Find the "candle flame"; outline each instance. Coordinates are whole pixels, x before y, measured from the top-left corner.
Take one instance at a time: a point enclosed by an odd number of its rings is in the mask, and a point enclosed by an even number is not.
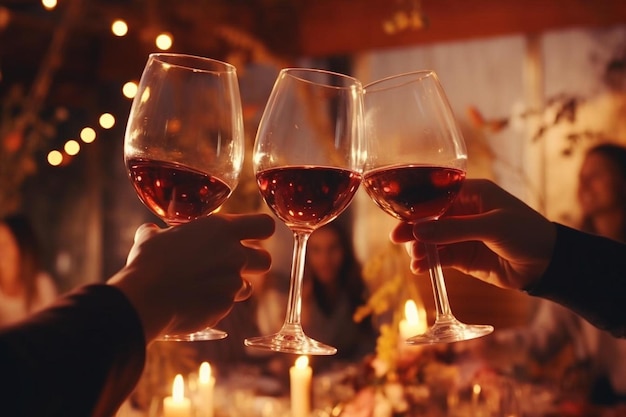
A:
[[[416,324],[419,323],[419,315],[416,303],[411,299],[410,299],[406,301],[404,310],[405,312],[405,317],[408,323],[412,324]]]
[[[303,356],[298,357],[296,361],[295,362],[295,367],[299,369],[303,369],[307,367],[309,362],[309,361],[308,357],[303,355]]]
[[[184,382],[183,377],[181,374],[177,374],[174,379],[173,383],[172,392],[172,397],[174,402],[182,402],[184,398]]]
[[[475,396],[476,394],[476,396],[480,395],[482,389],[480,385],[478,384],[474,384],[472,389]]]
[[[202,362],[202,363],[199,370],[199,378],[200,382],[205,383],[209,383],[211,378],[212,372],[211,365],[207,362]]]

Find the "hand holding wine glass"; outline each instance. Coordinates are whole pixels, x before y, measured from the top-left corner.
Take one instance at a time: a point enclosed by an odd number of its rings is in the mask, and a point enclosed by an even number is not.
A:
[[[383,211],[404,222],[411,223],[439,218],[453,202],[465,178],[467,155],[463,138],[455,120],[442,87],[434,71],[419,71],[393,76],[371,83],[364,87],[364,100],[367,152],[367,158],[364,171],[363,184],[368,194]],[[435,301],[436,311],[435,323],[425,334],[413,336],[406,341],[410,344],[423,344],[460,341],[483,336],[492,332],[494,327],[487,325],[468,325],[457,320],[451,311],[436,245],[427,244],[426,249]]]
[[[259,189],[265,201],[277,217],[292,230],[295,242],[292,265],[289,298],[284,324],[277,334],[245,339],[245,345],[258,348],[298,354],[327,355],[336,353],[336,349],[306,336],[301,325],[302,284],[306,245],[310,234],[317,228],[335,219],[351,202],[360,184],[363,158],[362,139],[362,88],[359,81],[345,75],[316,69],[290,68],[282,70],[279,74],[263,114],[254,145],[253,163]]]
[[[130,179],[141,201],[169,226],[175,226],[212,213],[224,203],[236,186],[243,162],[244,150],[243,122],[236,70],[232,65],[220,61],[188,55],[163,53],[150,55],[143,72],[137,93],[133,101],[125,134],[124,158]],[[165,336],[163,340],[212,340],[226,337],[226,333],[211,328],[197,333]],[[248,288],[241,291],[249,292]]]

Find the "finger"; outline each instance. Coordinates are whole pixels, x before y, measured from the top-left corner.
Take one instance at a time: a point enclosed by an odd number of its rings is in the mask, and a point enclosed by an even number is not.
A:
[[[271,256],[269,252],[263,249],[256,249],[244,247],[244,255],[246,258],[246,262],[241,272],[244,273],[253,273],[251,274],[267,272],[271,266]]]
[[[421,259],[426,258],[427,254],[424,243],[420,242],[413,240],[415,241],[407,242],[404,244],[408,254],[413,259]]]
[[[274,233],[275,227],[275,222],[273,218],[266,214],[249,214],[247,215],[233,215],[232,218],[234,222],[234,233],[238,236],[240,240],[250,240],[265,239],[269,237]]]
[[[152,223],[144,223],[138,227],[135,233],[134,238],[134,243],[138,243],[143,241],[158,233],[160,229],[156,224]]]
[[[405,223],[400,223],[390,232],[390,240],[395,243],[401,243],[411,241],[415,239],[415,237],[413,234],[413,228],[411,224]]]
[[[413,234],[415,238],[423,242],[442,244],[474,240],[487,240],[491,238],[494,233],[503,233],[500,228],[494,227],[495,223],[491,212],[482,214],[470,216],[442,218],[438,220],[421,222],[413,226]]]
[[[457,267],[460,260],[458,257],[467,255],[467,253],[473,252],[475,242],[469,243],[461,243],[448,246],[442,246],[438,247],[438,253],[441,267]],[[427,256],[425,248],[423,244],[416,242],[412,242],[410,255],[411,257],[410,269],[415,274],[423,273],[428,271],[431,265]]]

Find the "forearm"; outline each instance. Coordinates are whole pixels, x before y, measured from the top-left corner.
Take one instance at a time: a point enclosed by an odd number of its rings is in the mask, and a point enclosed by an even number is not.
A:
[[[542,279],[530,290],[528,294],[552,300],[572,310],[596,326],[609,331],[618,337],[626,337],[626,245],[602,237],[589,235],[561,225],[557,225],[557,239],[552,260]]]
[[[23,322],[0,331],[0,367],[2,374],[3,386],[0,395],[3,405],[3,412],[8,410],[7,415],[25,415],[110,416],[132,390],[142,371],[145,357],[145,343],[140,322],[132,306],[120,291],[108,285],[95,285],[82,288],[63,297],[51,307],[36,314]]]

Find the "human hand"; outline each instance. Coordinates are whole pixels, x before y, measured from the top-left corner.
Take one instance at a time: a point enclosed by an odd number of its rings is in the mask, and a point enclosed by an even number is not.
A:
[[[443,217],[438,220],[426,221],[413,225],[405,223],[400,224],[391,232],[391,240],[396,243],[405,243],[411,259],[411,268],[414,273],[428,271],[428,266],[424,245],[419,242],[438,244],[442,267],[451,267],[496,286],[504,288],[523,289],[533,285],[544,273],[550,262],[556,238],[556,226],[530,207],[489,180],[467,179],[453,204]]]
[[[214,325],[227,314],[242,287],[242,274],[260,273],[268,270],[271,262],[269,253],[259,247],[245,244],[245,240],[259,240],[268,238],[274,232],[274,222],[270,216],[264,214],[246,215],[214,214],[176,227],[161,229],[152,224],[144,224],[137,229],[134,244],[129,253],[127,265],[109,280],[109,284],[114,285],[124,292],[139,314],[148,341],[164,334],[187,333]]]

